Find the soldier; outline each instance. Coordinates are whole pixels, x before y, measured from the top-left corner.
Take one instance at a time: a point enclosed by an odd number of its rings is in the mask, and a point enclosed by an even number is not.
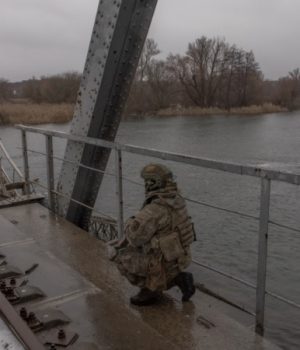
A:
[[[129,300],[132,304],[140,306],[153,304],[161,297],[162,291],[178,285],[182,293],[182,301],[188,301],[195,291],[192,273],[183,272],[191,262],[190,244],[196,239],[192,221],[187,212],[185,201],[181,196],[174,181],[172,172],[165,166],[157,164],[149,164],[143,168],[141,175],[145,183],[146,198],[142,208],[136,215],[128,219],[125,226],[125,239],[117,244],[114,258],[120,272],[134,285],[140,287],[140,292]]]

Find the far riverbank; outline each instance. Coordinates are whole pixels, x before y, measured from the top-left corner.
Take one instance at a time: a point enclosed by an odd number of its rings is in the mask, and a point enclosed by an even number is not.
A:
[[[74,104],[69,104],[65,103],[61,104],[51,104],[41,103],[41,104],[26,102],[21,103],[9,102],[0,103],[0,125],[12,125],[20,123],[29,124],[43,124],[52,123],[61,124],[71,121],[74,111]],[[208,108],[192,107],[184,108],[180,106],[176,106],[154,112],[147,113],[146,116],[170,117],[175,116],[193,116],[197,117],[204,116],[229,115],[258,115],[262,114],[286,112],[289,111],[287,109],[277,105],[269,104],[263,104],[263,105],[235,108],[228,110],[216,108]]]
[[[287,108],[276,105],[270,103],[266,103],[262,105],[254,105],[245,107],[226,109],[222,109],[214,107],[208,108],[193,107],[189,107],[185,108],[180,106],[178,107],[173,107],[165,109],[160,110],[155,114],[162,117],[179,116],[206,116],[229,115],[256,115],[274,113],[288,112]]]

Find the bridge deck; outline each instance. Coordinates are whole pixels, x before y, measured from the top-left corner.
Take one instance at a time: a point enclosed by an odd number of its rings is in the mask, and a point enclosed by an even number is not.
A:
[[[242,325],[228,315],[226,307],[222,302],[198,291],[190,304],[181,304],[179,291],[174,289],[166,294],[161,304],[152,307],[138,308],[129,305],[128,298],[135,290],[118,273],[113,265],[107,261],[103,244],[63,219],[56,217],[39,204],[35,203],[0,210],[0,253],[4,254],[8,263],[25,270],[34,264],[40,264],[28,277],[30,284],[40,287],[47,295],[46,299],[28,303],[26,307],[36,310],[54,307],[64,312],[72,321],[68,327],[79,334],[81,338],[69,349],[120,349],[124,350],[145,349],[187,349],[260,350],[277,349],[277,347],[253,333],[253,319],[248,319]],[[44,334],[40,333],[38,338],[43,339]]]

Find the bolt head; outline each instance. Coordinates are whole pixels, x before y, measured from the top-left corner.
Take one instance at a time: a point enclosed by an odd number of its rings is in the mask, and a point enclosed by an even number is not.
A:
[[[65,331],[62,329],[60,331],[59,329],[58,335],[58,339],[65,339],[66,337]]]

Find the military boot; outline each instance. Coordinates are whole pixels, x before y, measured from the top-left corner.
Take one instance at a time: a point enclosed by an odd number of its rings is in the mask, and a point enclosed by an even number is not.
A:
[[[186,272],[181,272],[175,277],[174,282],[180,289],[182,293],[182,301],[185,302],[189,301],[189,300],[193,295],[195,293],[195,289],[193,276],[192,273]]]
[[[151,305],[157,302],[161,297],[162,293],[157,291],[152,291],[146,288],[142,288],[139,292],[139,293],[132,297],[130,299],[131,304],[138,306],[144,306]]]

